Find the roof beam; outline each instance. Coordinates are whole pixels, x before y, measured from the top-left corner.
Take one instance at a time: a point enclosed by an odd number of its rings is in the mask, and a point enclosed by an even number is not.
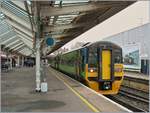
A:
[[[23,1],[14,0],[10,1],[12,2],[18,7],[21,9],[24,9],[22,10],[26,11],[26,9]]]
[[[24,46],[16,50],[17,51],[19,52],[26,48],[26,46]]]
[[[33,39],[20,31],[16,29],[14,31],[18,34],[22,36],[28,40],[31,41],[33,41]]]
[[[19,46],[12,51],[17,51],[24,48],[25,47],[24,43],[23,45]]]
[[[8,17],[16,21],[23,26],[29,29],[31,29],[31,27],[30,23],[20,18],[16,15],[8,11],[8,10],[1,6],[1,10],[3,14],[4,14]]]
[[[114,7],[110,8],[107,12],[102,15],[98,17],[98,21],[101,22],[112,16],[118,12],[124,9],[126,6],[122,7],[124,6],[117,6],[119,7]]]
[[[79,12],[85,12],[94,10],[98,9],[109,8],[113,7],[122,6],[128,5],[128,2],[123,2],[123,1],[121,2],[104,2],[106,3],[98,2],[92,3],[82,4],[70,6],[58,7],[51,7],[47,6],[41,7],[41,17],[50,16],[55,16],[69,14]]]
[[[4,45],[10,41],[18,37],[15,36],[11,36],[13,37],[10,37],[4,41],[2,42],[0,42],[0,44],[4,44]]]
[[[63,33],[65,34],[60,34],[52,35],[52,38],[58,39],[61,38],[72,35],[74,34],[68,33]]]
[[[21,43],[19,43],[12,47],[10,47],[10,50],[12,50],[24,44],[23,43],[22,41]]]
[[[33,33],[35,30],[32,18],[30,15],[31,15],[31,8],[28,4],[27,1],[24,1],[24,3],[26,10],[27,11],[30,22],[31,28]]]
[[[5,48],[12,46],[17,43],[20,42],[22,42],[18,39],[14,41],[13,42],[8,44],[8,45],[5,46]]]
[[[20,30],[31,37],[33,37],[31,30],[27,29],[26,28],[22,26],[18,23],[9,19],[6,19],[6,22],[11,25],[15,28],[19,29]]]
[[[63,25],[49,26],[44,26],[44,30],[43,31],[45,32],[58,31],[66,29],[76,28],[85,26],[88,24],[86,23],[79,23],[75,24],[71,23],[69,24]]]
[[[25,45],[27,45],[31,50],[33,47],[33,42],[32,42],[28,40],[23,36],[18,34],[18,35],[21,39]]]
[[[10,31],[5,32],[2,34],[0,34],[0,38],[1,37],[7,34],[13,30],[8,30]]]

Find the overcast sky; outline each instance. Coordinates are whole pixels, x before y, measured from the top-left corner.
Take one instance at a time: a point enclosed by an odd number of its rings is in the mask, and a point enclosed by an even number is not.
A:
[[[138,1],[115,15],[103,22],[94,27],[76,38],[65,45],[62,47],[69,48],[77,42],[93,42],[101,40],[104,38],[111,36],[124,31],[131,29],[144,24],[148,23],[150,19],[149,20],[149,15],[150,7],[149,9],[150,1]]]

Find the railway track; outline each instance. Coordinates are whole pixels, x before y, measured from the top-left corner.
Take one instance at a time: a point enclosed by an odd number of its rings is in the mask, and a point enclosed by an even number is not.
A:
[[[130,88],[128,87],[122,86],[118,94],[116,95],[112,95],[106,96],[109,98],[126,107],[131,110],[135,112],[148,112],[149,110],[149,94],[145,92],[137,90],[137,89]]]

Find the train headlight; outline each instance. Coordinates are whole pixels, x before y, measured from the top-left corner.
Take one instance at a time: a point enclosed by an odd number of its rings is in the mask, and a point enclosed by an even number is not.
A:
[[[90,69],[90,72],[94,72],[94,70],[92,69]]]
[[[111,89],[111,82],[104,82],[103,84],[103,88],[104,90],[108,90]]]
[[[92,72],[90,73],[95,72],[98,70],[95,68],[88,68],[88,72]]]

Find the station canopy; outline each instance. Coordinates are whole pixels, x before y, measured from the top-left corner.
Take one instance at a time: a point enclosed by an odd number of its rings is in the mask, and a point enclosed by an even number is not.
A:
[[[3,49],[13,53],[21,54],[27,56],[35,56],[35,51],[36,31],[35,26],[37,23],[35,22],[36,16],[34,13],[34,3],[38,4],[38,7],[40,15],[40,28],[41,34],[42,34],[40,38],[41,44],[41,50],[47,54],[49,54],[53,52],[61,47],[65,44],[91,28],[107,19],[130,5],[136,1],[100,1],[96,0],[92,1],[86,0],[82,0],[68,1],[70,0],[62,1],[58,0],[52,1],[22,1],[16,0],[8,1],[3,0],[1,1],[0,2],[0,43]],[[45,40],[46,35],[55,39],[55,45],[51,46],[50,47],[46,45]]]

